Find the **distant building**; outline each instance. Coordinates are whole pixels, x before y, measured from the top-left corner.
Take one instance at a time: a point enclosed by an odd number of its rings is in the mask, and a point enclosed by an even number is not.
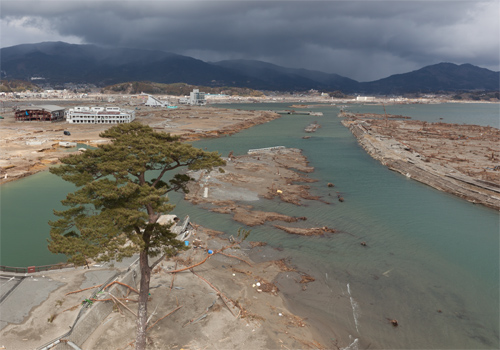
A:
[[[231,98],[231,96],[226,94],[213,94],[207,93],[206,92],[205,97],[208,103],[209,100],[216,101],[220,100],[229,99]]]
[[[369,96],[357,96],[356,100],[359,101],[374,101],[375,99],[375,97]]]
[[[178,101],[183,104],[196,105],[205,105],[206,103],[205,93],[204,92],[200,92],[199,89],[193,89],[193,91],[191,92],[189,97],[182,98]]]
[[[64,119],[65,112],[65,108],[55,105],[41,105],[39,106],[34,106],[18,107],[15,112],[15,119],[18,121],[60,121]]]
[[[169,105],[170,104],[166,101],[162,101],[158,99],[151,95],[145,94],[142,95],[146,95],[148,98],[146,102],[145,101],[145,106],[154,107],[165,107]]]
[[[131,123],[135,118],[135,111],[125,110],[122,111],[119,107],[75,107],[68,110],[66,114],[66,119],[68,123],[85,124],[108,124]]]

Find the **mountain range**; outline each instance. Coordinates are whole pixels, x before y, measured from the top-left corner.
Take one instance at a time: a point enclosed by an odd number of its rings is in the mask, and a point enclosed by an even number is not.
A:
[[[420,92],[455,91],[468,91],[475,90],[498,91],[500,84],[500,73],[468,64],[441,63],[424,67],[418,70],[402,74],[392,75],[386,78],[369,82],[359,82],[340,75],[311,70],[287,68],[264,62],[252,60],[228,60],[216,62],[206,62],[190,57],[162,51],[118,48],[106,48],[93,45],[81,45],[58,42],[44,42],[36,44],[24,44],[0,49],[1,75],[2,79],[16,79],[29,80],[34,77],[44,78],[44,82],[54,85],[66,83],[94,84],[103,86],[132,81],[149,81],[161,83],[174,83],[181,82],[196,85],[246,87],[259,90],[302,91],[313,89],[324,91],[334,91],[339,90],[345,93],[388,94],[398,94]]]

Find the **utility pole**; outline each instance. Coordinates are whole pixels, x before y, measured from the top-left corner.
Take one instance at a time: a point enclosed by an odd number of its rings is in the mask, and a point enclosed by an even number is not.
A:
[[[388,127],[388,118],[385,107],[385,105],[382,101],[382,103],[384,109],[385,119],[385,123],[386,125],[384,126]]]

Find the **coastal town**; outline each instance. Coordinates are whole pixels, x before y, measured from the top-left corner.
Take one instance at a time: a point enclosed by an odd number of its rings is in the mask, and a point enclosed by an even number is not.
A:
[[[5,136],[1,140],[3,152],[0,161],[0,183],[11,181],[37,172],[56,162],[60,156],[68,152],[61,148],[74,147],[84,150],[85,145],[94,146],[104,141],[97,135],[112,124],[129,122],[136,120],[181,137],[185,140],[217,136],[218,134],[231,133],[267,121],[274,112],[285,113],[304,113],[308,106],[314,107],[314,104],[337,106],[341,109],[345,104],[430,104],[450,102],[449,96],[428,94],[413,98],[400,96],[390,97],[356,96],[332,97],[326,93],[321,93],[316,90],[298,93],[271,93],[257,97],[247,96],[204,93],[198,89],[193,89],[189,96],[155,95],[142,93],[137,95],[107,94],[92,92],[87,88],[88,93],[76,93],[68,89],[37,92],[32,91],[0,93],[0,101],[2,105],[0,129]],[[290,103],[290,108],[284,111],[271,111],[264,116],[262,112],[215,110],[209,105],[226,103]]]

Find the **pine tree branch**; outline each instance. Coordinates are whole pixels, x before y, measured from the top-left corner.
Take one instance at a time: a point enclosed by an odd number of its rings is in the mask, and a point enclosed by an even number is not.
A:
[[[168,165],[162,170],[160,174],[155,181],[151,186],[155,188],[158,183],[162,178],[167,171],[173,170],[181,166],[182,166],[177,160],[177,165],[173,166],[168,166]]]

